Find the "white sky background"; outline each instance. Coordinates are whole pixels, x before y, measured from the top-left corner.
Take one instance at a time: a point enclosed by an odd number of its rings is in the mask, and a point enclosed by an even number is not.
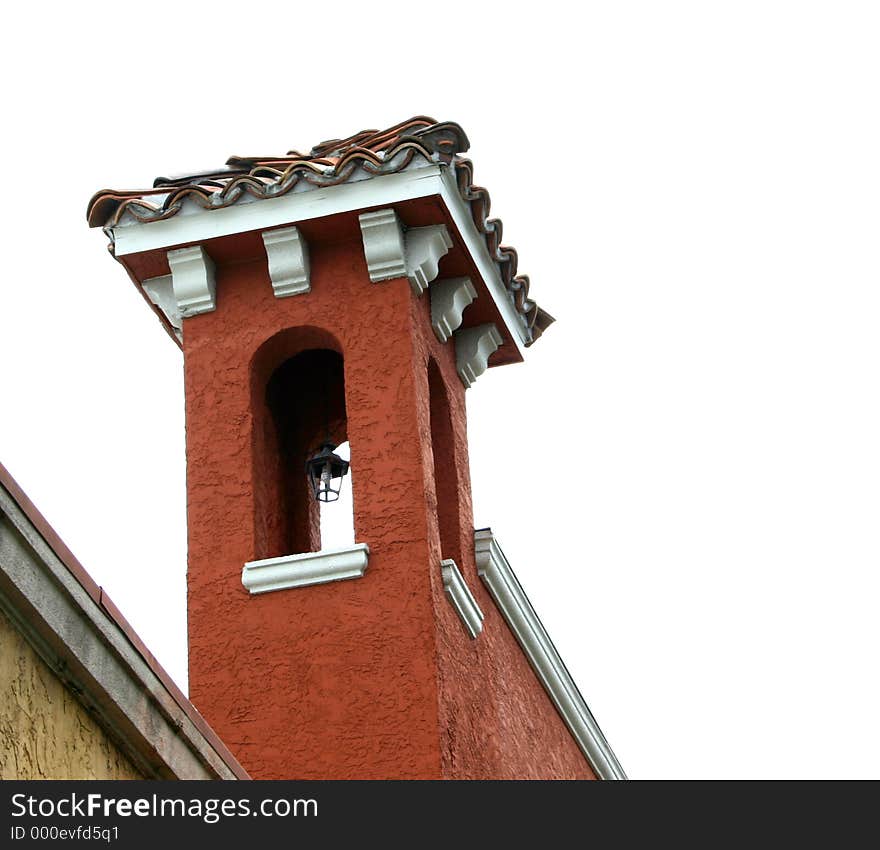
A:
[[[539,303],[559,319],[521,365],[491,370],[467,393],[476,525],[491,525],[626,771],[633,777],[876,777],[880,757],[878,651],[880,460],[878,237],[880,193],[880,15],[872,2],[558,3],[523,6],[383,4],[329,9],[284,4],[12,5],[5,11],[4,83],[3,272],[0,282],[0,458],[175,678],[185,685],[185,483],[182,357],[83,216],[96,189],[147,187],[155,175],[219,166],[230,154],[267,155],[421,114],[461,123],[470,137],[477,183],[485,185]]]

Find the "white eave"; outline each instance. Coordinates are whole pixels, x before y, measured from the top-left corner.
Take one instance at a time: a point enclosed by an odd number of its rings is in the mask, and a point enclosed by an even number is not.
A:
[[[521,356],[530,337],[524,319],[516,308],[513,296],[506,288],[484,239],[473,222],[469,205],[460,196],[450,167],[434,164],[329,187],[319,187],[274,198],[244,199],[227,207],[212,209],[183,210],[173,217],[158,221],[122,223],[110,229],[115,255],[120,257],[141,252],[195,243],[248,231],[263,230],[332,215],[384,206],[424,197],[440,196],[462,239]]]

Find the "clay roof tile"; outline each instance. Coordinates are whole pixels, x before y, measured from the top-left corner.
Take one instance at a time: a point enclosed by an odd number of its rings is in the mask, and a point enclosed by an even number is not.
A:
[[[486,190],[473,184],[473,164],[461,155],[469,149],[470,143],[462,128],[454,122],[438,122],[428,116],[416,116],[384,130],[364,130],[342,139],[333,139],[316,144],[307,155],[292,149],[284,156],[229,157],[224,168],[176,176],[156,178],[151,189],[130,191],[100,190],[88,203],[87,216],[90,227],[102,226],[108,231],[127,215],[140,222],[164,220],[175,215],[187,199],[208,210],[226,207],[248,196],[258,199],[286,194],[303,181],[317,188],[343,184],[361,169],[374,176],[399,172],[410,166],[416,157],[453,167],[460,196],[469,206],[474,223],[486,242],[487,247],[530,335],[529,345],[555,320],[529,298],[529,278],[518,273],[516,251],[501,244],[502,227],[499,219],[490,218],[490,197]]]

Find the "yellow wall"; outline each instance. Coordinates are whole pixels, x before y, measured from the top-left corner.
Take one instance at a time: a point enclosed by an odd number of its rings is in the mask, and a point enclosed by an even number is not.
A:
[[[0,779],[138,779],[142,777],[99,726],[17,631],[4,612],[0,611]]]

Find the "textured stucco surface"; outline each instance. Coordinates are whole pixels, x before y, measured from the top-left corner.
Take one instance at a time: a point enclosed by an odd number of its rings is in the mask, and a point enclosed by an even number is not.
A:
[[[425,470],[425,510],[429,528],[431,590],[434,610],[443,777],[453,779],[589,779],[595,776],[535,675],[477,573],[474,551],[473,512],[469,470],[465,390],[455,371],[454,345],[438,343],[430,326],[429,299],[412,300],[420,442]],[[485,616],[482,633],[471,641],[443,590],[439,563],[443,558],[453,557]],[[437,503],[457,493],[452,517],[448,506]],[[438,398],[438,374],[441,380],[446,399]],[[482,379],[491,380],[491,372]]]
[[[14,627],[4,612],[0,611],[0,779],[138,779],[142,777],[84,708],[61,682]]]
[[[217,311],[186,320],[184,331],[188,477],[190,698],[254,778],[590,778],[590,769],[476,575],[463,386],[456,375],[453,344],[440,345],[431,331],[428,294],[416,300],[406,279],[370,283],[356,217],[304,223],[311,259],[311,293],[282,299],[274,298],[264,258],[236,257],[230,246],[207,246],[217,263]],[[240,582],[242,564],[256,558],[288,553],[270,551],[284,520],[275,462],[277,447],[264,397],[268,377],[284,361],[307,348],[330,348],[344,355],[345,418],[334,427],[345,428],[352,449],[355,540],[370,545],[369,568],[362,579],[250,597]],[[431,435],[428,359],[433,358],[448,397],[448,422],[434,429],[447,443],[436,455],[449,460],[460,497],[453,520],[444,512],[446,552],[441,552]],[[452,555],[486,615],[483,634],[472,642],[443,592],[439,561]],[[457,245],[441,265],[441,275],[455,273],[462,249]],[[450,493],[448,469],[440,493]]]

